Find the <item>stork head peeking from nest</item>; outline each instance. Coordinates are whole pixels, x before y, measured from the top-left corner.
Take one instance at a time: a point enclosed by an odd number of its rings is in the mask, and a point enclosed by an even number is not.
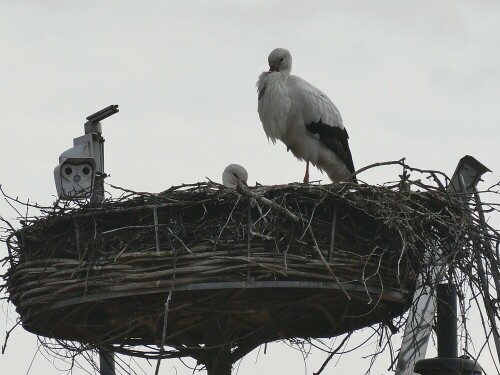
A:
[[[238,185],[238,181],[239,181],[246,186],[248,178],[248,173],[245,168],[240,165],[236,164],[229,164],[224,170],[222,176],[222,181],[224,186],[228,188],[236,188]]]

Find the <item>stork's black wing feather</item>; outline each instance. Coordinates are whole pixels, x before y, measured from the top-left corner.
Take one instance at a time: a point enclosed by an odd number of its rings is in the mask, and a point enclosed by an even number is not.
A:
[[[318,134],[321,142],[331,150],[344,162],[351,173],[355,172],[351,152],[349,148],[348,141],[349,136],[345,128],[341,129],[341,128],[328,125],[321,122],[322,120],[305,125],[308,131],[314,134]]]

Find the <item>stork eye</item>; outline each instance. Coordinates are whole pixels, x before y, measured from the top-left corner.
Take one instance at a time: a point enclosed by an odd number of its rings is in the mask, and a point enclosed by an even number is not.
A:
[[[284,58],[283,56],[280,60],[281,63],[284,59]]]

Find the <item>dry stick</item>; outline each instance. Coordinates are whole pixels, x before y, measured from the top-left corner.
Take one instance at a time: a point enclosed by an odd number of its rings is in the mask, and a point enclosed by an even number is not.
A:
[[[115,256],[114,261],[115,263],[119,257],[123,254],[128,247],[129,244],[127,243],[119,253]]]
[[[257,232],[255,232],[251,230],[250,233],[253,237],[254,236],[258,237],[264,240],[275,240],[275,237],[274,237],[267,235],[262,234]]]
[[[19,211],[10,201],[11,200],[15,202],[20,203],[24,205],[25,204],[17,199],[17,198],[15,199],[7,195],[3,190],[1,184],[0,186],[0,191],[2,194],[4,198],[4,199],[11,208],[14,209],[19,216],[19,217],[23,217],[23,216]],[[34,208],[38,208],[35,204]]]
[[[305,235],[308,230],[311,226],[311,224],[315,216],[315,212],[317,208],[322,202],[326,199],[327,195],[324,195],[320,200],[316,202],[313,208],[307,225],[306,228],[303,233],[300,237],[299,239],[301,240]]]
[[[120,190],[124,192],[129,193],[133,195],[143,196],[155,198],[156,196],[157,195],[152,193],[146,192],[138,192],[134,191],[124,188],[111,184],[109,184],[109,186],[117,190]]]
[[[253,192],[238,181],[238,190],[244,194],[255,199],[263,204],[270,206],[281,213],[282,213],[289,217],[295,221],[299,221],[298,217],[287,209],[276,203],[264,197]]]
[[[253,230],[252,232],[251,228],[252,226],[251,211],[251,207],[249,204],[248,208],[248,212],[247,225],[248,226],[247,231],[247,253],[248,261],[251,262],[251,239]],[[251,277],[251,271],[249,266],[247,269],[247,280],[250,281]]]
[[[9,338],[11,332],[21,323],[20,319],[9,331],[6,331],[6,335],[5,337],[4,344],[2,346],[2,355],[6,353],[5,352],[7,346],[7,342]]]
[[[169,307],[172,295],[173,285],[170,288],[166,303],[165,302],[164,321],[162,337],[160,352],[158,356],[157,364],[156,366],[155,375],[158,375],[162,356],[166,339],[166,332],[167,328],[168,318]]]
[[[167,228],[168,230],[173,237],[179,241],[184,248],[185,248],[188,253],[193,254],[193,253],[182,240],[182,239],[177,236],[168,226]]]
[[[75,232],[75,237],[77,248],[79,258],[81,257],[80,246],[80,240],[78,224],[77,220],[73,220]]]
[[[401,158],[401,159],[393,161],[381,162],[374,163],[370,165],[363,167],[352,173],[346,178],[346,181],[350,181],[352,178],[365,171],[376,167],[390,165],[404,165],[405,158]]]
[[[425,174],[425,173],[429,174],[433,177],[436,178],[435,176],[438,174],[443,176],[448,184],[449,178],[443,172],[432,170],[421,169],[408,166],[405,162],[405,158],[400,158],[402,159],[392,161],[382,162],[378,162],[361,168],[348,176],[344,181],[349,181],[355,176],[369,169],[381,166],[394,165],[400,165],[409,170],[419,172]],[[439,182],[437,182],[438,185],[443,185]]]
[[[331,230],[330,247],[328,257],[328,261],[331,262],[332,260],[333,251],[335,235],[336,224],[337,212],[337,205],[334,205],[333,210],[333,217]]]
[[[155,375],[158,375],[161,361],[162,353],[163,355],[165,345],[166,337],[166,332],[167,328],[168,318],[169,307],[172,296],[173,289],[175,285],[176,278],[177,252],[173,250],[174,254],[174,258],[172,280],[170,287],[168,296],[166,302],[165,301],[164,322],[162,336],[161,346],[159,354],[156,368]]]
[[[11,240],[15,235],[16,231],[14,227],[10,224],[10,222],[6,220],[2,217],[0,215],[0,220],[10,227],[11,231],[11,234],[7,236],[7,237],[4,242],[7,246],[8,253],[9,257],[9,261],[11,265],[11,267],[14,267],[14,263],[13,259],[12,250]],[[1,189],[1,184],[0,186],[0,191]]]
[[[130,225],[132,226],[128,226],[112,229],[107,231],[103,231],[100,235],[104,235],[120,231],[124,230],[133,229],[140,229],[151,228],[155,226],[156,225]],[[167,224],[165,224],[161,226],[165,226]]]
[[[344,345],[349,339],[352,334],[352,332],[349,332],[344,338],[340,344],[336,349],[331,352],[320,368],[317,372],[313,373],[313,375],[318,375],[322,373],[326,366],[333,357]]]
[[[315,248],[319,255],[329,272],[333,277],[338,284],[341,289],[346,296],[348,300],[351,300],[351,298],[341,284],[339,280],[332,270],[331,268],[325,259],[317,243],[316,239],[312,230],[309,226],[309,231],[313,240]]]
[[[238,204],[241,198],[241,197],[238,193],[238,197],[237,200],[232,209],[225,223],[220,231],[218,236],[214,244],[212,252],[213,250],[214,252],[220,239],[224,230],[229,223],[232,217],[232,215]]]
[[[430,172],[431,176],[439,187],[440,189],[445,190],[447,189],[445,187],[437,177],[435,172]]]
[[[157,253],[160,253],[160,246],[158,230],[158,220],[157,207],[154,207],[153,209],[154,223],[155,233],[155,237],[156,249]]]

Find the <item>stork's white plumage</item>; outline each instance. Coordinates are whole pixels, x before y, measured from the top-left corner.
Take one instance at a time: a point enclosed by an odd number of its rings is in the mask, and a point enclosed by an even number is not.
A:
[[[271,52],[268,58],[270,69],[260,75],[257,83],[258,95],[258,113],[267,137],[274,143],[280,139],[296,157],[307,162],[304,182],[308,182],[309,176],[309,162],[327,173],[331,181],[346,181],[354,170],[352,158],[348,143],[348,135],[343,125],[341,116],[337,108],[323,92],[299,77],[290,74],[292,66],[292,58],[288,50],[281,48],[277,48]]]
[[[238,185],[238,180],[245,185],[247,184],[248,174],[245,168],[240,165],[236,164],[229,164],[224,170],[222,175],[222,179],[223,185],[229,188],[236,188]]]

